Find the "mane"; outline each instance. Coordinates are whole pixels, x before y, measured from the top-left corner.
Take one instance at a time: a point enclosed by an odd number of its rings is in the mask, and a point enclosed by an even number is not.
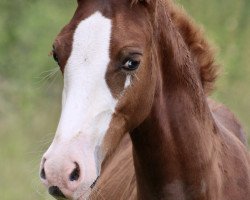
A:
[[[213,91],[216,79],[217,79],[219,66],[215,61],[215,53],[214,49],[205,36],[204,32],[201,27],[194,22],[194,21],[181,6],[178,5],[171,0],[159,0],[159,4],[164,7],[164,9],[168,10],[171,19],[173,23],[183,38],[188,48],[191,53],[193,60],[198,64],[200,77],[204,91],[208,95]],[[143,2],[148,4],[154,6],[152,0],[131,0],[132,5]]]
[[[137,189],[136,178],[133,160],[133,153],[131,141],[127,133],[122,139],[112,155],[102,168],[102,173],[89,199],[136,199],[137,195]],[[181,35],[193,58],[199,68],[200,78],[205,92],[208,96],[212,90],[218,74],[218,70],[219,66],[215,63],[215,57],[213,48],[205,37],[202,30],[188,15],[184,10],[184,9],[169,0],[155,0],[155,2],[159,2],[160,6],[164,6],[164,9],[167,9],[171,20]],[[153,0],[131,0],[132,4],[143,3],[150,5],[155,6]],[[215,109],[217,105],[216,103],[210,105],[211,109]],[[153,11],[157,13],[157,10]],[[220,108],[223,110],[226,108]]]

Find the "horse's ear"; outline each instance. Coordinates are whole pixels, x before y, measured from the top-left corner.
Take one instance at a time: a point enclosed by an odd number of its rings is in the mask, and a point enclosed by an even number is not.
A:
[[[153,21],[154,19],[153,26],[155,33],[154,32],[155,37],[154,38],[157,45],[159,51],[160,65],[164,71],[163,76],[168,75],[164,78],[170,80],[171,77],[179,77],[179,74],[183,72],[182,68],[187,66],[189,67],[191,63],[191,57],[190,52],[185,43],[184,39],[175,26],[171,18],[171,14],[170,10],[171,8],[171,4],[168,4],[168,1],[154,1],[155,7]]]
[[[80,2],[83,0],[77,0],[77,3],[80,4]]]

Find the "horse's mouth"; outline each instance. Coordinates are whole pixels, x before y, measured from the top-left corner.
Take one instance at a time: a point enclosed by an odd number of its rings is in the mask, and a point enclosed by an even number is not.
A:
[[[92,189],[93,189],[97,182],[99,178],[99,176],[98,176],[95,181],[94,181],[90,187]]]

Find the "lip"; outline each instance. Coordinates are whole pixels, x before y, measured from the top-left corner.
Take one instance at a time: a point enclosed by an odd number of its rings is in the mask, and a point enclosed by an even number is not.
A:
[[[98,176],[95,181],[91,184],[90,188],[93,189],[95,186],[99,178],[99,176]]]

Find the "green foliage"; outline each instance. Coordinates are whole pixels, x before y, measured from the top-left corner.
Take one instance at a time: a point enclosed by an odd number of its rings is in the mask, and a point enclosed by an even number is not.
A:
[[[71,18],[76,6],[76,2],[67,0],[54,1],[48,0],[39,1],[33,0],[1,0],[0,4],[0,108],[0,170],[1,168],[0,189],[1,199],[8,200],[12,200],[23,199],[27,200],[42,199],[48,199],[46,192],[40,183],[38,172],[40,159],[42,154],[52,140],[58,117],[59,117],[61,88],[62,84],[61,78],[61,74],[57,73],[54,77],[49,78],[49,72],[43,73],[46,71],[58,68],[51,58],[47,56],[51,50],[52,43],[57,33]]]
[[[50,143],[58,121],[60,109],[62,80],[59,71],[53,78],[47,77],[50,72],[42,73],[49,70],[53,73],[56,69],[56,64],[48,56],[53,40],[62,27],[71,19],[76,6],[76,1],[70,0],[41,0],[0,0],[0,7],[0,131],[0,189],[1,199],[8,200],[24,199],[29,200],[49,199],[44,188],[40,185],[38,174],[39,163],[42,154]],[[249,66],[250,60],[250,42],[249,38],[250,32],[250,0],[212,0],[208,1],[202,0],[179,0],[199,23],[203,24],[210,40],[218,46],[218,61],[223,65],[223,73],[217,85],[217,91],[214,95],[214,98],[228,105],[242,121],[249,133],[250,131],[249,119],[250,107],[250,92],[248,87],[250,83],[250,70]]]

